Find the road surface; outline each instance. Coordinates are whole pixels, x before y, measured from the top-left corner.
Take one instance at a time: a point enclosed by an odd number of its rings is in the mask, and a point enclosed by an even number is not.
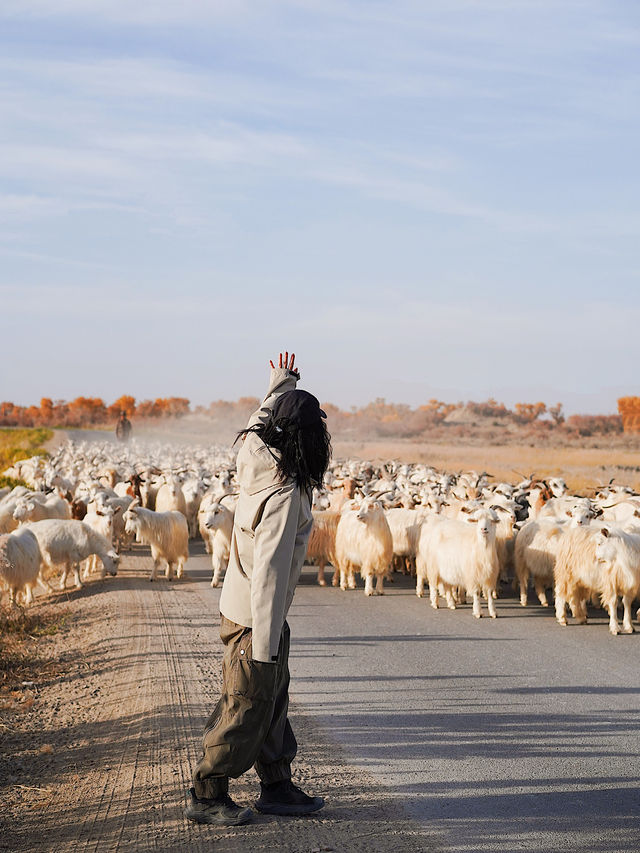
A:
[[[591,625],[561,629],[550,611],[534,605],[525,610],[509,597],[498,602],[499,619],[474,621],[469,609],[432,611],[427,599],[417,600],[407,578],[398,578],[383,598],[315,586],[311,567],[305,570],[291,610],[292,721],[301,746],[295,772],[303,786],[326,797],[326,809],[307,819],[287,820],[260,816],[249,826],[222,830],[190,824],[181,816],[184,796],[198,751],[203,723],[218,694],[221,653],[217,632],[218,590],[210,589],[209,557],[197,553],[189,560],[186,580],[148,584],[149,552],[139,547],[124,560],[117,578],[94,579],[82,590],[54,596],[74,617],[73,629],[60,643],[68,674],[23,687],[22,712],[3,718],[0,793],[5,804],[0,817],[0,849],[19,851],[201,851],[310,853],[316,851],[399,853],[406,851],[577,851],[592,853],[640,851],[639,751],[640,635],[611,637],[601,612]],[[258,791],[253,773],[231,784],[234,797],[250,804]]]

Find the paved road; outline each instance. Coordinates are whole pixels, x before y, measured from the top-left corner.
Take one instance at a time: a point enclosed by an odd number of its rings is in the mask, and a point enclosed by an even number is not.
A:
[[[640,635],[610,637],[603,612],[596,610],[591,625],[562,628],[555,624],[552,611],[535,605],[523,610],[513,598],[498,602],[498,620],[473,620],[468,606],[455,612],[431,610],[427,599],[416,599],[408,579],[399,578],[384,597],[366,599],[362,591],[348,592],[315,586],[310,568],[304,574],[290,613],[292,632],[292,698],[316,719],[329,737],[338,742],[352,762],[381,780],[411,817],[427,825],[436,848],[449,851],[579,850],[584,852],[640,851],[640,712],[637,705],[640,692]],[[198,557],[190,563],[192,571],[203,564]]]
[[[595,851],[640,851],[640,712],[637,705],[640,692],[640,635],[611,637],[603,611],[595,611],[591,625],[562,628],[555,623],[552,610],[532,605],[524,609],[512,598],[498,602],[498,620],[474,620],[468,606],[454,612],[431,609],[427,599],[417,599],[407,578],[399,578],[384,597],[366,599],[361,590],[356,593],[316,587],[310,569],[303,577],[291,610],[293,698],[304,705],[346,750],[356,763],[385,782],[412,817],[426,823],[448,851],[572,850]]]

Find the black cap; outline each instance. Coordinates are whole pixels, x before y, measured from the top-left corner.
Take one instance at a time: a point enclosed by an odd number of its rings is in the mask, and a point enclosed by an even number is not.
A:
[[[314,426],[321,418],[327,418],[326,414],[320,407],[318,399],[307,391],[297,389],[284,392],[276,401],[273,407],[273,418],[286,418],[302,427]]]

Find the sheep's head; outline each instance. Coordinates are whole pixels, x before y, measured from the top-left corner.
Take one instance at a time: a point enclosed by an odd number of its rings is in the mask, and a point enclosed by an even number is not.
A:
[[[498,523],[498,516],[493,509],[479,509],[467,516],[466,520],[470,523],[477,524],[477,533],[483,538],[488,538],[495,534],[496,526]]]
[[[568,489],[567,485],[563,478],[550,478],[548,481],[548,485],[551,492],[554,497],[561,497],[567,493]]]
[[[30,500],[18,503],[13,513],[13,518],[20,522],[29,520],[32,516],[36,508],[35,502]]]
[[[102,578],[108,573],[112,576],[116,575],[118,570],[120,558],[120,556],[113,550],[108,551],[102,559],[103,565]]]
[[[204,525],[208,530],[218,529],[222,521],[224,514],[223,507],[221,507],[220,503],[213,503],[210,507],[207,515],[204,521]]]
[[[383,511],[381,503],[377,500],[373,500],[369,498],[364,500],[360,506],[356,514],[357,519],[362,522],[366,522],[368,519],[372,519],[375,515]]]
[[[517,506],[515,501],[508,500],[503,504],[493,504],[490,509],[497,514],[499,520],[507,521],[514,525],[517,519],[516,512]]]
[[[137,514],[137,510],[139,506],[137,500],[134,500],[125,512],[123,517],[125,528],[125,532],[131,535],[136,533],[138,530],[140,522]]]
[[[612,564],[615,560],[617,550],[614,537],[612,537],[609,529],[604,527],[594,536],[595,544],[595,552],[596,560],[601,563]]]
[[[566,514],[571,520],[570,527],[579,527],[588,526],[594,518],[602,513],[601,509],[596,510],[588,500],[577,502],[571,509],[566,510]]]

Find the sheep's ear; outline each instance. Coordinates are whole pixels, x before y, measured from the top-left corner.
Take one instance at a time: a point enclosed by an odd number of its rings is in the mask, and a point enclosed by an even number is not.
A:
[[[467,518],[466,521],[470,523],[477,523],[478,521],[478,519],[474,517],[471,516]]]
[[[122,506],[119,505],[114,508],[113,513],[115,515],[122,511]]]
[[[572,511],[570,510],[566,510],[566,514],[568,517],[572,517],[573,515]]]
[[[601,508],[596,508],[598,509],[593,509],[594,517],[598,517],[602,515],[603,513],[603,509]],[[640,515],[637,510],[634,513],[634,515]]]
[[[601,533],[605,538],[609,537],[609,530],[606,528],[602,528]]]
[[[473,511],[469,508],[470,507],[465,506],[461,507],[460,512],[468,514],[469,514]]]

